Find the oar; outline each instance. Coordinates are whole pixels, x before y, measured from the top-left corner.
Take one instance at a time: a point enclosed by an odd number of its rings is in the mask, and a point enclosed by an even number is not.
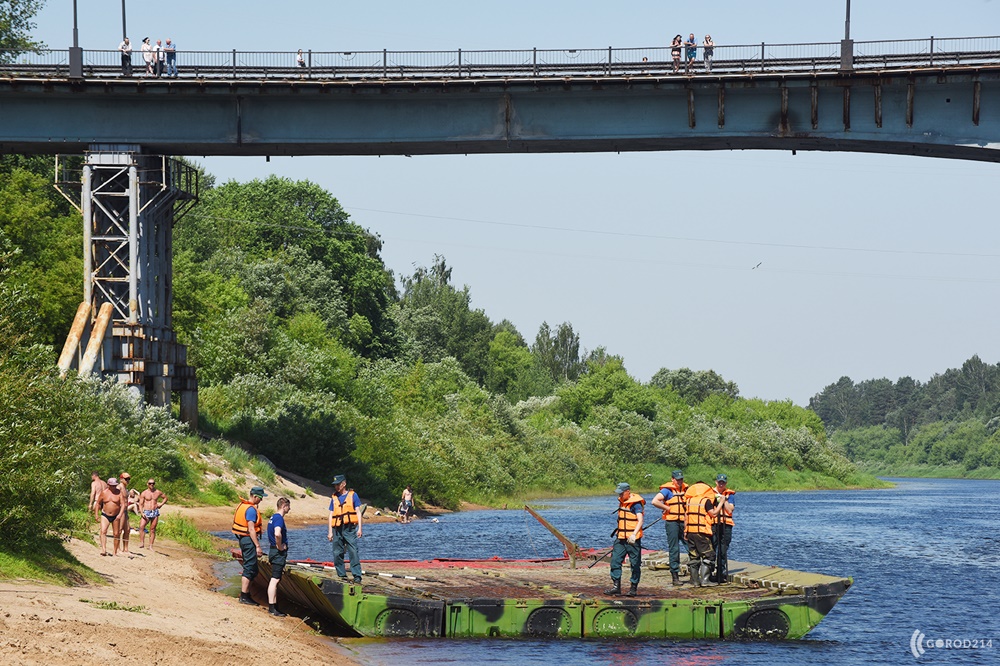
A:
[[[591,568],[611,554],[612,550],[610,550],[586,568]],[[663,520],[662,516],[656,520],[648,526],[643,526],[643,531]],[[616,529],[612,536],[617,535],[617,529]]]

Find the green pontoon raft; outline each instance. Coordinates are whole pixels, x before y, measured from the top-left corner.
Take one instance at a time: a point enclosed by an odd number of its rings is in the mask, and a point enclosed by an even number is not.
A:
[[[774,640],[801,638],[817,625],[850,587],[854,580],[730,560],[728,582],[704,586],[672,585],[667,556],[664,551],[644,551],[642,579],[636,597],[603,595],[609,579],[605,550],[582,550],[567,540],[567,556],[555,559],[487,560],[364,561],[364,584],[341,583],[330,563],[299,561],[289,563],[278,587],[279,603],[297,605],[307,614],[324,617],[344,636],[478,638],[499,637]],[[259,581],[270,579],[270,565],[262,560]]]

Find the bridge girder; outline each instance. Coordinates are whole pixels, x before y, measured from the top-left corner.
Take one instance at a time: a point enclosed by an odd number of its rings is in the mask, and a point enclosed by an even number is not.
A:
[[[843,151],[904,154],[1000,162],[1000,67],[978,66],[871,72],[708,76],[579,77],[518,80],[465,79],[414,81],[314,81],[64,80],[0,79],[0,152],[41,153],[81,152],[93,144],[138,144],[147,152],[178,155],[372,155],[761,149]]]

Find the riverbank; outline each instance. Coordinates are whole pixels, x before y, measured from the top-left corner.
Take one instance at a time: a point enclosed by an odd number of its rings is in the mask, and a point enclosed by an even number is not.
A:
[[[98,574],[104,582],[69,587],[22,580],[0,580],[0,663],[81,666],[126,659],[166,666],[239,663],[243,666],[283,664],[325,663],[333,657],[341,663],[354,663],[345,648],[312,632],[310,627],[294,616],[280,619],[269,616],[266,609],[241,605],[235,599],[213,590],[220,584],[212,572],[213,558],[161,538],[155,551],[139,550],[137,537],[133,536],[134,557],[101,557],[99,547],[76,538],[67,544],[68,553]]]

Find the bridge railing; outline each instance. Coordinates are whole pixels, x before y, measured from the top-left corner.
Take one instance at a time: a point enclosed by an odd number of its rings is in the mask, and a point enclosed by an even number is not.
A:
[[[178,51],[175,57],[181,79],[379,79],[502,78],[671,75],[675,66],[671,46],[648,47],[616,48],[503,50],[303,52],[304,67],[297,64],[297,52],[207,51]],[[1000,36],[854,42],[854,69],[867,70],[986,64],[1000,64]],[[833,71],[841,69],[840,42],[829,43],[714,45],[711,75],[746,75],[751,73]],[[69,59],[67,50],[18,51],[0,50],[0,77],[67,77]],[[120,52],[111,50],[85,50],[83,74],[85,78],[122,78]],[[707,74],[704,45],[699,45],[695,62],[688,68],[686,48],[681,48],[679,73],[697,76]],[[140,78],[145,72],[144,53],[132,52],[133,75]]]

